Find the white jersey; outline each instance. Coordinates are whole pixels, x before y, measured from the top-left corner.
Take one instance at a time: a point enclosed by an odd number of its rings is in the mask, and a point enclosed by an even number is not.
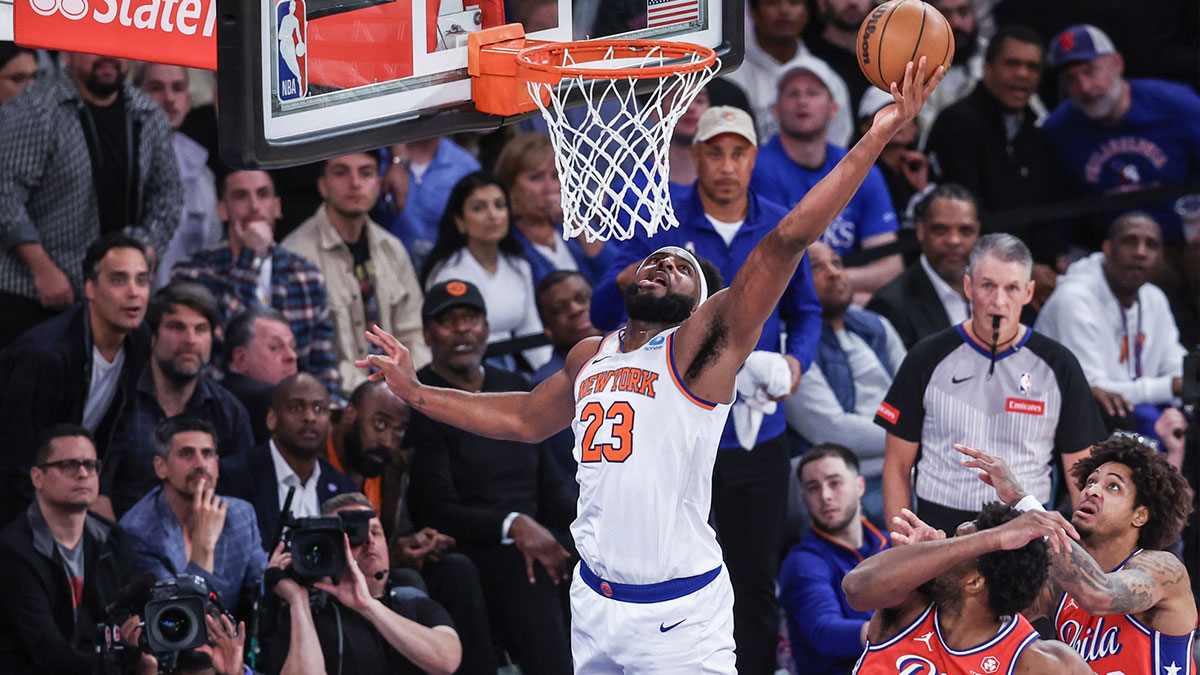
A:
[[[621,352],[621,330],[605,335],[595,355],[583,364],[574,381],[576,412],[573,426],[576,442],[574,451],[580,493],[577,517],[570,529],[583,561],[602,579],[629,584],[649,584],[701,574],[722,565],[722,553],[709,522],[713,467],[730,406],[703,401],[688,392],[673,364],[672,343],[676,327],[660,333],[634,352]]]

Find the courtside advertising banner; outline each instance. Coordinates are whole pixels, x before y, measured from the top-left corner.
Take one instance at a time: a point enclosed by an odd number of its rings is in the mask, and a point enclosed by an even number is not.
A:
[[[216,0],[14,0],[14,40],[19,44],[31,47],[72,51],[144,60],[212,70],[216,70]]]

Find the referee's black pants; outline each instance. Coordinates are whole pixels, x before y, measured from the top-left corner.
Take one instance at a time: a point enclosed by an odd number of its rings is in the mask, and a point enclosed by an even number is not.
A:
[[[778,551],[785,519],[790,468],[787,434],[759,443],[751,452],[737,447],[718,450],[713,477],[713,520],[722,547],[734,594],[734,635],[736,646],[737,672],[741,675],[773,674],[777,669],[777,644],[779,628],[779,613],[775,592],[775,583],[778,571]]]
[[[969,511],[956,509],[931,502],[917,497],[917,516],[927,524],[937,529],[943,530],[947,536],[953,536],[958,526],[965,522],[973,520],[979,516],[979,511]]]

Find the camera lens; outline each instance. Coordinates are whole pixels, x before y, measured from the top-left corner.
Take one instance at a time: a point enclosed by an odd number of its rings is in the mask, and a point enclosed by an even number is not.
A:
[[[304,549],[300,552],[299,556],[302,560],[304,568],[310,570],[324,569],[331,561],[333,557],[334,551],[332,544],[327,538],[321,537],[315,537],[307,543]]]
[[[159,615],[157,625],[160,633],[164,639],[173,642],[181,641],[187,638],[192,628],[192,620],[188,613],[181,607],[168,607]]]

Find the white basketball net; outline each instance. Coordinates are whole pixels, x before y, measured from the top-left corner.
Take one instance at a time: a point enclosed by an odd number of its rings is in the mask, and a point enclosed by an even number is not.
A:
[[[671,205],[668,187],[670,145],[674,128],[697,94],[719,70],[719,59],[709,65],[663,76],[652,91],[635,94],[635,87],[647,79],[599,72],[594,76],[564,76],[559,86],[530,81],[527,89],[548,124],[561,184],[564,239],[571,239],[581,234],[589,241],[632,238],[638,224],[652,237],[657,230],[675,227],[678,223]],[[616,55],[610,47],[606,59],[576,64],[565,47],[561,56],[562,66],[640,68],[701,62],[701,54],[693,54],[691,59],[667,59],[656,47],[639,56]],[[581,99],[585,104],[567,111],[566,101]],[[541,104],[545,91],[549,92],[547,105]]]

